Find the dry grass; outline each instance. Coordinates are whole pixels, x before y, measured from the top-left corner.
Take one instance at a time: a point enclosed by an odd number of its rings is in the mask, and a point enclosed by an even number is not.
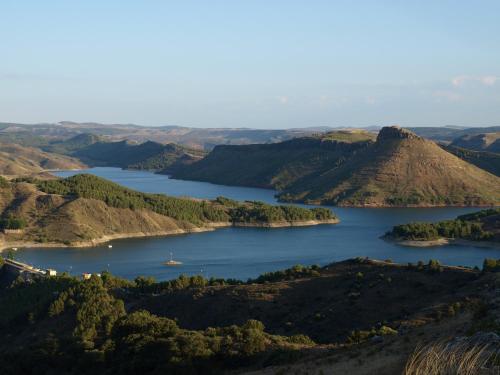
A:
[[[418,347],[410,357],[405,366],[404,375],[452,375],[500,374],[500,369],[496,364],[500,355],[500,345],[497,341],[472,337],[447,341],[436,342],[422,347]]]

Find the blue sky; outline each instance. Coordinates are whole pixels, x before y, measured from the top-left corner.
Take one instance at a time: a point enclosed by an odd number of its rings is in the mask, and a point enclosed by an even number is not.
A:
[[[0,121],[27,122],[52,122],[64,120],[153,125],[171,124],[202,127],[241,127],[272,128],[315,126],[359,126],[397,124],[405,126],[436,125],[500,125],[500,1],[295,1],[291,0],[161,1],[143,0],[19,1],[1,0],[0,5]]]

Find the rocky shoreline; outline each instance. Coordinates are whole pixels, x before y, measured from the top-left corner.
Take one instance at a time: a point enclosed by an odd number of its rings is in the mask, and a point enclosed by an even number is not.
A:
[[[340,222],[339,219],[328,219],[324,220],[318,220],[296,221],[284,221],[268,223],[250,223],[240,222],[242,223],[237,222],[232,224],[232,226],[237,227],[245,227],[252,228],[250,227],[261,228],[273,228],[292,227],[313,226],[317,225],[332,224],[337,224]]]

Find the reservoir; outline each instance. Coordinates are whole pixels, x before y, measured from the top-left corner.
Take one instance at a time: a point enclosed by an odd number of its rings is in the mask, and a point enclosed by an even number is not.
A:
[[[454,218],[458,215],[479,210],[475,208],[346,208],[332,207],[342,222],[336,225],[323,225],[308,227],[268,229],[260,228],[225,228],[210,232],[164,237],[114,240],[110,249],[107,244],[91,248],[44,248],[20,249],[16,254],[17,259],[41,268],[53,268],[61,272],[66,271],[76,275],[86,272],[97,272],[108,270],[116,275],[131,279],[141,275],[152,276],[159,280],[173,279],[182,274],[192,275],[200,274],[206,277],[217,277],[245,279],[267,272],[287,268],[296,264],[309,265],[315,264],[324,265],[336,261],[360,256],[406,263],[436,259],[445,264],[454,265],[481,266],[484,258],[500,258],[500,249],[453,245],[444,247],[424,248],[406,247],[387,242],[379,238],[394,225],[415,221],[436,221]],[[215,185],[208,183],[170,179],[166,176],[142,171],[131,171],[114,168],[93,168],[82,171],[68,171],[56,172],[58,176],[65,177],[78,173],[92,173],[138,191],[209,199],[221,196],[239,200],[256,200],[276,204],[273,190]],[[162,263],[170,259],[171,251],[175,260],[182,262],[181,266],[167,267]]]

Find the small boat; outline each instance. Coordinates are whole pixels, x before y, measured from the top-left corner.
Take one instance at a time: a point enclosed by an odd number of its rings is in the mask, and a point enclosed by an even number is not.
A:
[[[174,254],[170,253],[170,260],[163,263],[165,265],[169,266],[173,266],[182,265],[182,262],[177,261],[173,260],[173,255]]]
[[[113,246],[112,245],[108,245],[108,248],[112,248]]]
[[[12,249],[13,251],[17,251],[19,249],[17,247],[13,247]]]

